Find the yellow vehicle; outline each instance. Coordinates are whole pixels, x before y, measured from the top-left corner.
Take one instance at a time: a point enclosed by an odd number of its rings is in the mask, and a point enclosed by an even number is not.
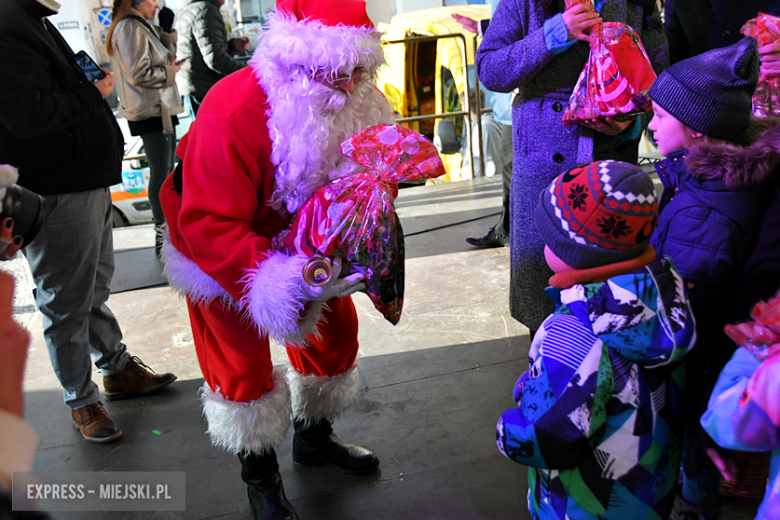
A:
[[[475,84],[475,37],[478,45],[481,39],[464,29],[451,15],[455,13],[477,20],[489,19],[491,15],[491,5],[462,5],[427,9],[395,15],[388,24],[380,23],[377,28],[383,33],[384,49],[388,64],[379,71],[376,85],[386,96],[401,118],[465,111],[460,102],[460,95]],[[441,127],[452,128],[452,124],[440,125],[440,118],[405,123],[410,127],[432,140]],[[442,155],[448,174],[441,179],[450,182],[460,180],[461,154],[457,153],[446,154]],[[459,141],[463,134],[464,118],[463,114],[450,118],[454,124],[456,137]],[[464,35],[464,39],[450,35]],[[401,40],[409,40],[402,43],[393,43]]]

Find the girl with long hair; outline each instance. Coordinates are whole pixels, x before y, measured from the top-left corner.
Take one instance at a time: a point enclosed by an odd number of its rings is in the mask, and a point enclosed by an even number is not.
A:
[[[128,120],[130,133],[142,137],[150,171],[150,177],[147,191],[157,233],[156,249],[158,256],[161,243],[160,227],[165,221],[159,198],[159,192],[163,182],[173,168],[176,141],[174,127],[178,122],[176,115],[184,111],[175,84],[175,75],[182,65],[175,62],[177,33],[173,27],[173,15],[166,7],[160,13],[160,26],[154,24],[154,16],[159,7],[157,0],[114,0],[111,25],[108,31],[106,46],[109,55],[114,63],[117,79],[117,90],[120,102],[120,115]]]

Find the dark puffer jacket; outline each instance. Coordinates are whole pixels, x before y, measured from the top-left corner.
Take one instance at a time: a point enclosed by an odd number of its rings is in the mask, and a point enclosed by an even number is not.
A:
[[[73,52],[59,33],[44,17],[55,14],[34,0],[2,0],[0,4],[0,163],[12,164],[20,170],[19,184],[43,195],[71,193],[107,187],[121,182],[121,162],[123,151],[122,133],[109,107],[95,86],[88,83],[72,69],[69,60]]]
[[[220,0],[179,0],[178,5],[179,11],[176,22],[176,28],[179,33],[177,59],[185,59],[181,69],[176,76],[177,86],[180,94],[202,98],[215,83],[225,76],[246,66],[244,62],[238,61],[231,56],[225,23],[220,12]]]
[[[655,166],[664,187],[658,223],[650,242],[659,256],[670,256],[688,286],[689,296],[697,325],[697,346],[686,359],[686,406],[688,415],[699,417],[705,409],[708,397],[719,373],[734,351],[734,344],[722,331],[731,318],[735,300],[741,290],[743,272],[756,243],[760,227],[774,190],[770,183],[780,162],[780,127],[763,122],[754,122],[750,132],[756,136],[748,146],[707,144],[673,153]],[[686,460],[686,468],[695,464],[695,460]]]

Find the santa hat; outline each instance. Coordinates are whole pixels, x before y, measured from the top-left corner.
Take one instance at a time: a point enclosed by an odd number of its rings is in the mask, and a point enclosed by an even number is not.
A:
[[[263,33],[252,61],[259,78],[269,75],[289,75],[296,67],[310,71],[348,72],[360,66],[372,73],[385,62],[379,34],[367,14],[365,1],[361,0],[279,0],[275,12],[270,15],[267,30]]]
[[[324,25],[333,27],[341,25],[346,26],[374,28],[373,24],[367,15],[365,2],[361,0],[278,0],[276,11],[284,11],[296,17],[298,21],[319,21]]]

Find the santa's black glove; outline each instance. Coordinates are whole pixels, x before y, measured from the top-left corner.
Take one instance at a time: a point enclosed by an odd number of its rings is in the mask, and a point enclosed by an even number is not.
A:
[[[174,12],[170,8],[166,7],[162,7],[159,12],[158,17],[159,22],[160,26],[165,32],[170,33],[172,32],[174,20]]]

